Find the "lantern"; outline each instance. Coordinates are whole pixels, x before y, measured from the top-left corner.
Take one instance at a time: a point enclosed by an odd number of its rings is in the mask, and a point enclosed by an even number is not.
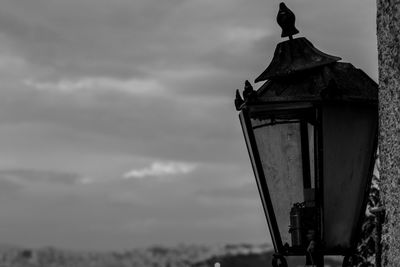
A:
[[[351,255],[354,251],[365,209],[371,180],[377,142],[378,112],[377,97],[378,85],[362,71],[349,63],[342,63],[340,58],[322,52],[316,48],[305,38],[291,38],[298,32],[294,25],[294,14],[281,2],[277,19],[282,29],[282,36],[290,39],[278,44],[271,63],[254,82],[264,82],[256,91],[247,80],[242,97],[237,90],[235,101],[257,184],[269,227],[277,258],[284,263],[282,256],[299,255],[307,255],[307,261],[322,266],[323,255]]]

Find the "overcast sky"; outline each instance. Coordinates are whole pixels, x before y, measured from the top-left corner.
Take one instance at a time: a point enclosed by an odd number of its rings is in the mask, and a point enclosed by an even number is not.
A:
[[[261,0],[1,0],[0,5],[0,242],[28,246],[54,246],[78,249],[120,249],[158,244],[173,245],[181,242],[211,244],[230,242],[269,242],[270,239],[233,101],[236,88],[243,88],[244,79],[253,81],[269,64],[281,32],[275,21],[279,1]],[[375,0],[333,1],[291,0],[285,3],[296,13],[299,36],[306,37],[324,52],[338,56],[367,72],[373,79],[377,81],[377,61],[375,21]]]

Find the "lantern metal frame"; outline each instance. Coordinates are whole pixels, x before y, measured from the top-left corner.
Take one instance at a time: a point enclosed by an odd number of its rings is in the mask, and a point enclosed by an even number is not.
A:
[[[247,149],[253,165],[253,169],[260,196],[267,219],[275,252],[287,256],[298,256],[305,255],[304,249],[298,249],[291,247],[285,246],[282,241],[267,183],[259,154],[258,149],[253,131],[248,129],[253,128],[250,121],[250,109],[265,111],[265,103],[244,104],[239,114],[239,118],[246,141]],[[280,111],[284,110],[292,113],[296,112],[297,117],[308,118],[314,123],[315,169],[315,201],[317,212],[317,233],[323,234],[322,214],[324,214],[323,197],[323,163],[322,159],[323,155],[323,133],[321,127],[322,123],[321,118],[321,103],[303,102],[291,102],[274,103],[276,107],[272,108],[270,102],[267,110],[271,112],[279,110]],[[323,249],[323,243],[318,247],[319,254],[328,255],[349,255],[354,253],[357,239],[359,241],[359,232],[356,232],[352,239],[353,247],[349,249],[333,249],[327,250]],[[369,177],[364,190],[366,196],[368,196],[371,182],[373,169],[375,161],[375,157],[371,157],[369,168]],[[364,197],[363,203],[358,218],[357,229],[360,229],[363,221],[364,213],[367,203],[367,197]],[[309,163],[309,156],[302,148],[302,163]],[[366,103],[346,103],[351,105],[372,106],[377,106],[367,101]],[[302,147],[307,145],[304,142],[306,134],[303,126],[301,130]],[[376,151],[378,136],[376,132],[373,145],[373,151]],[[318,237],[323,242],[323,236]],[[303,174],[308,171],[303,169]],[[308,166],[308,164],[303,164],[303,166]]]
[[[323,266],[323,255],[343,255],[347,257],[355,253],[356,246],[364,216],[375,161],[378,136],[378,102],[377,97],[378,85],[361,70],[354,68],[351,64],[338,62],[341,58],[329,55],[318,50],[304,37],[293,39],[292,35],[299,32],[294,26],[295,19],[294,14],[281,2],[277,20],[283,31],[281,36],[288,36],[289,40],[279,43],[276,48],[273,59],[265,71],[254,82],[266,81],[258,90],[254,90],[251,84],[246,81],[242,97],[237,89],[235,102],[236,108],[239,112],[239,117],[253,169],[277,258],[281,259],[284,256],[300,256],[307,255],[309,248],[291,246],[283,243],[280,230],[275,213],[255,136],[251,119],[257,115],[263,114],[270,119],[270,124],[289,123],[296,119],[300,128],[301,155],[303,178],[303,183],[310,183],[305,180],[310,178],[310,151],[308,145],[307,122],[313,125],[314,165],[314,170],[316,222],[316,234],[313,255],[317,262],[317,266]],[[326,248],[324,242],[324,158],[324,129],[323,114],[325,107],[330,105],[334,106],[366,108],[372,114],[371,121],[371,138],[367,140],[369,144],[369,166],[364,166],[368,171],[368,177],[364,180],[363,197],[360,210],[350,237],[350,246],[346,248]]]

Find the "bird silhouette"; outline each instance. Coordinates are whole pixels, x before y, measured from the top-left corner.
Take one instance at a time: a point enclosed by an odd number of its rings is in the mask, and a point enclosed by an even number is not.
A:
[[[277,22],[280,26],[282,28],[282,32],[281,37],[288,37],[292,40],[292,36],[300,32],[295,28],[295,16],[293,12],[282,2],[279,6],[279,11],[277,15]]]

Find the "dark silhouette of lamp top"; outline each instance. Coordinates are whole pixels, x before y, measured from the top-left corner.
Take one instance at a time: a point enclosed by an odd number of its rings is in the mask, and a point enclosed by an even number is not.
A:
[[[277,23],[282,27],[282,37],[289,37],[289,40],[279,43],[276,47],[272,61],[266,69],[260,76],[256,78],[255,82],[287,77],[287,76],[292,75],[301,71],[323,66],[341,60],[341,58],[327,54],[314,47],[312,43],[303,37],[293,39],[292,36],[300,32],[295,28],[295,15],[284,3],[280,3],[280,8],[277,17]]]

